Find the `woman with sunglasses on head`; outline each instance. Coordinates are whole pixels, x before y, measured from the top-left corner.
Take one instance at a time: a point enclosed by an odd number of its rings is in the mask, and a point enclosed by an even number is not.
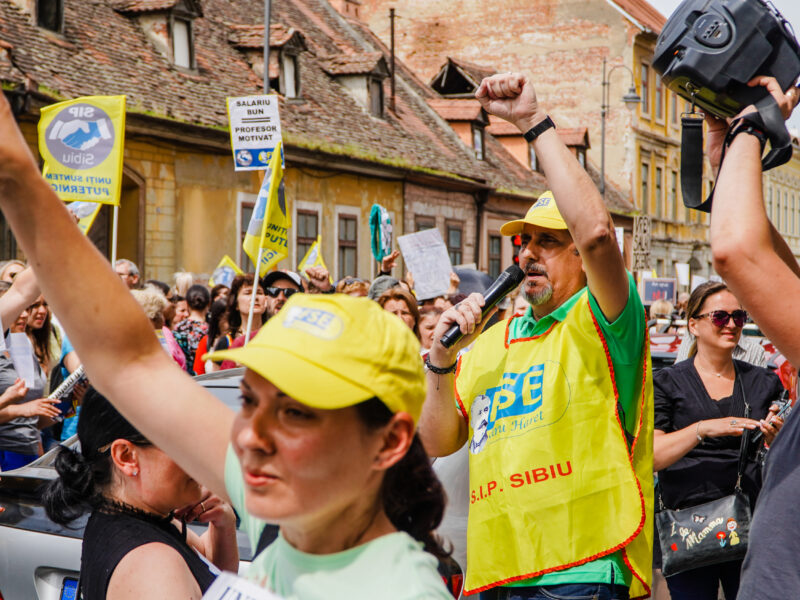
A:
[[[247,576],[285,598],[301,600],[445,600],[451,597],[438,573],[435,558],[422,549],[443,553],[433,533],[444,511],[444,493],[431,468],[416,429],[425,396],[425,377],[419,355],[419,342],[404,324],[370,300],[337,294],[296,294],[246,347],[214,354],[245,364],[241,408],[237,414],[177,367],[160,347],[144,314],[108,263],[75,224],[68,211],[41,175],[4,96],[0,98],[0,206],[18,241],[36,270],[43,291],[61,320],[95,387],[151,442],[173,459],[189,476],[234,505],[254,546],[266,522],[280,525],[280,537],[252,560]],[[80,273],[82,286],[73,285]]]
[[[654,373],[655,405],[654,467],[658,472],[664,506],[671,509],[683,509],[728,496],[733,493],[737,478],[741,438],[744,432],[761,431],[767,444],[772,442],[784,422],[775,415],[773,404],[781,395],[783,388],[777,376],[768,370],[731,358],[748,316],[736,298],[722,282],[706,282],[695,289],[687,304],[688,329],[696,340],[690,358]],[[733,561],[686,571],[667,577],[672,600],[699,599],[716,600],[718,587],[721,581],[727,600],[736,598],[741,561]],[[753,507],[761,485],[760,465],[755,461],[755,444],[751,444],[743,473],[742,488]],[[750,408],[746,417],[745,402]]]

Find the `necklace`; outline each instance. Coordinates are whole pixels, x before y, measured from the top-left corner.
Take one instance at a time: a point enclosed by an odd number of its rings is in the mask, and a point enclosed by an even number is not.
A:
[[[695,360],[695,365],[696,367],[700,367],[701,370],[708,374],[712,374],[716,376],[717,378],[721,378],[723,374],[722,372],[717,372],[713,370],[708,369],[705,367],[701,365],[699,365],[697,360]]]
[[[154,524],[160,528],[173,531],[178,535],[178,530],[173,526],[172,521],[174,517],[172,512],[165,516],[138,508],[121,501],[104,498],[98,508],[99,511],[108,514],[128,515]],[[179,534],[184,541],[186,540],[186,532],[187,528],[185,520],[181,520],[182,525]]]

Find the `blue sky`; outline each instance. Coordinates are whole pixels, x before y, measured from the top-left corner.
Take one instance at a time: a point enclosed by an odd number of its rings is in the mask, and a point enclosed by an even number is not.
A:
[[[797,0],[772,0],[774,5],[793,26],[796,33],[800,34],[800,2]],[[650,3],[663,14],[668,17],[672,12],[681,2],[681,0],[649,0]],[[793,115],[790,121],[791,126],[800,130],[800,106]]]

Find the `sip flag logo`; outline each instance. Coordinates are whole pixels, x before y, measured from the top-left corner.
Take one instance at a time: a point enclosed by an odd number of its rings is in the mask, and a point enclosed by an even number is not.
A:
[[[89,96],[48,106],[42,109],[38,128],[40,153],[44,159],[43,176],[62,200],[119,204],[122,173],[125,117],[125,96]]]

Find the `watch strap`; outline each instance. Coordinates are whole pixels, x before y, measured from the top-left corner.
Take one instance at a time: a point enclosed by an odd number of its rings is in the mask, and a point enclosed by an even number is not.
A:
[[[555,129],[556,127],[554,123],[548,115],[544,120],[539,123],[523,134],[527,142],[531,143],[547,130],[552,128]]]

